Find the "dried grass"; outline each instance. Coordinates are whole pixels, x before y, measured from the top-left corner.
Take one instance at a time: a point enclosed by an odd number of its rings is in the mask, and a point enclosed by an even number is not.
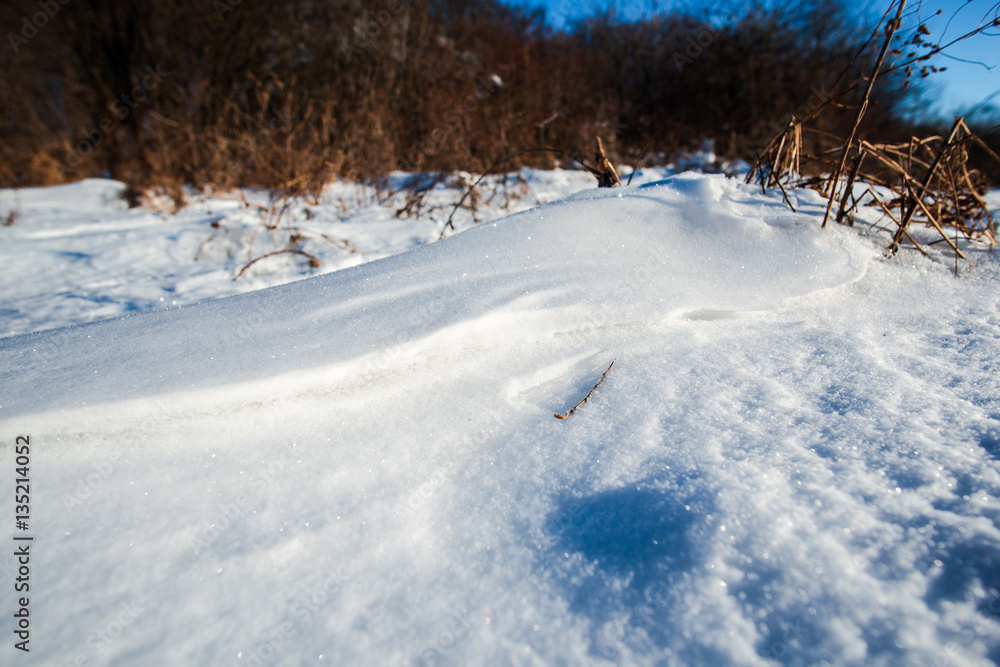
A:
[[[874,86],[893,40],[906,4],[905,0],[892,5],[897,12],[891,20],[888,9],[873,37],[881,32],[884,36],[877,60],[863,79],[866,86],[849,132],[842,138],[826,135],[839,143],[836,147],[814,154],[804,152],[803,135],[807,121],[814,123],[832,108],[842,107],[845,96],[856,87],[856,83],[834,92],[828,103],[819,106],[801,119],[793,118],[755,157],[747,182],[759,182],[762,188],[778,187],[790,206],[785,184],[815,188],[828,200],[822,226],[826,227],[836,205],[836,222],[853,225],[858,207],[866,196],[894,225],[887,252],[894,255],[905,240],[927,256],[927,250],[913,237],[913,225],[923,225],[936,231],[940,242],[947,244],[955,258],[957,275],[959,259],[970,260],[959,246],[959,238],[987,245],[991,250],[997,244],[996,226],[984,198],[987,187],[983,172],[970,166],[970,148],[976,148],[1000,166],[1000,157],[969,126],[961,116],[956,118],[947,136],[912,137],[906,142],[874,142],[858,136]],[[944,47],[928,44],[929,53],[936,53]],[[856,189],[865,185],[862,197],[856,197]],[[920,26],[916,35],[926,34],[926,27]],[[897,63],[887,70],[898,70],[901,66]]]

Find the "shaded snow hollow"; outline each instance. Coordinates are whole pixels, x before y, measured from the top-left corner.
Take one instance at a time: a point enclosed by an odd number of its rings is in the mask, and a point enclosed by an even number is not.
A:
[[[0,407],[5,489],[13,479],[13,435],[30,434],[33,445],[32,664],[165,665],[551,665],[990,664],[1000,659],[1000,387],[1000,267],[994,255],[978,253],[974,274],[955,279],[943,263],[881,259],[876,245],[848,229],[819,229],[820,199],[800,191],[795,214],[778,199],[720,176],[683,175],[643,187],[582,193],[406,253],[304,281],[177,309],[0,339]],[[587,393],[613,358],[618,361],[592,399],[567,421],[553,419]],[[0,557],[0,574],[10,586],[12,559]],[[13,665],[14,649],[7,639],[0,660]]]

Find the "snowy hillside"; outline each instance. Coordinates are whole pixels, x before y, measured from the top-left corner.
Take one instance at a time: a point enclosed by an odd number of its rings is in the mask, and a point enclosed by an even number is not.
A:
[[[972,248],[972,273],[904,251],[889,261],[860,229],[818,228],[823,203],[814,192],[792,193],[798,210],[724,176],[684,174],[626,189],[583,192],[431,243],[441,222],[410,223],[409,251],[358,265],[348,249],[331,246],[327,275],[215,300],[199,300],[239,267],[221,248],[214,268],[190,268],[192,237],[177,219],[132,212],[106,213],[107,197],[75,218],[29,217],[7,230],[6,281],[39,282],[38,294],[7,282],[17,299],[2,311],[11,333],[85,321],[94,312],[44,290],[64,278],[24,259],[74,251],[52,240],[120,224],[120,238],[83,243],[84,272],[100,261],[136,268],[108,293],[109,315],[126,313],[124,294],[137,294],[133,315],[0,339],[0,428],[3,488],[13,489],[15,436],[31,436],[31,530],[15,530],[12,493],[5,494],[10,538],[31,533],[31,654],[22,655],[9,634],[0,651],[2,664],[85,665],[990,665],[1000,658],[1000,255]],[[175,251],[174,272],[190,271],[190,306],[158,309],[154,287],[135,286],[148,261],[161,276]],[[404,221],[358,221],[354,237],[390,256]],[[176,225],[176,246],[152,241],[145,255],[133,242],[161,225]],[[566,420],[555,419],[588,393],[613,359],[614,366],[589,401]],[[13,556],[0,556],[0,579],[9,592],[18,569]],[[2,611],[11,627],[16,602],[7,594]],[[80,196],[99,197],[98,185],[84,183]]]

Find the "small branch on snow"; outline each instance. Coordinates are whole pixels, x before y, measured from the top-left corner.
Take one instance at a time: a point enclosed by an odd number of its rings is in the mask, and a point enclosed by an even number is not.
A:
[[[615,358],[604,372],[602,376],[590,391],[583,399],[564,414],[555,413],[554,417],[558,419],[566,419],[570,416],[581,406],[588,401],[591,396],[604,380],[618,358]]]
[[[297,254],[306,257],[309,261],[310,267],[315,268],[321,266],[321,262],[318,258],[311,254],[301,250],[292,248],[288,248],[270,252],[260,256],[243,266],[239,272],[231,279],[235,281],[241,277],[245,271],[257,262],[265,258],[281,254]]]

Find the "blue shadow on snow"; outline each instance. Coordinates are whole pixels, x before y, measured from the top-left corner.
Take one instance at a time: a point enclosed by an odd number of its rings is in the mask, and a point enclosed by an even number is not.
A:
[[[624,613],[633,629],[642,628],[656,645],[669,645],[673,626],[668,620],[673,612],[677,584],[700,560],[697,533],[706,513],[711,511],[714,495],[698,488],[697,473],[676,475],[673,471],[668,480],[642,480],[623,487],[581,496],[568,493],[557,499],[556,506],[545,521],[545,529],[554,540],[542,564],[547,569],[564,573],[559,579],[571,611],[588,618],[598,627]],[[596,656],[601,653],[599,647],[593,647]]]
[[[598,569],[616,578],[629,579],[632,586],[641,587],[663,567],[685,569],[691,564],[687,532],[693,521],[692,512],[685,510],[683,502],[677,503],[662,491],[640,484],[632,484],[627,487],[601,492],[581,498],[568,497],[561,500],[547,522],[549,530],[557,537],[558,547],[561,551],[580,554],[589,561],[594,561]]]

